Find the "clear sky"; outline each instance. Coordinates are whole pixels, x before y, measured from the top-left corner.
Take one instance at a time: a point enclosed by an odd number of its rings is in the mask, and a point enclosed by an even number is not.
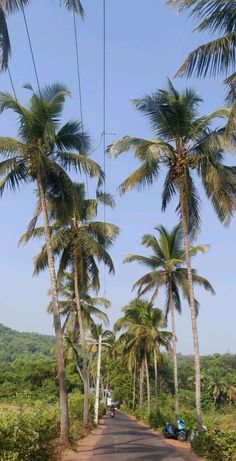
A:
[[[131,100],[159,88],[165,87],[167,76],[172,78],[189,51],[210,37],[192,33],[193,23],[166,5],[164,0],[107,0],[107,132],[116,134],[107,136],[107,144],[124,135],[151,136],[151,132],[145,119],[132,107]],[[35,201],[33,188],[29,186],[14,194],[8,191],[0,202],[1,225],[0,230],[1,252],[0,278],[1,282],[0,322],[12,328],[22,331],[53,332],[51,319],[46,312],[49,284],[48,275],[45,273],[36,278],[32,277],[34,255],[39,251],[40,243],[34,242],[18,249],[17,243],[32,215]],[[203,354],[218,352],[236,352],[235,339],[236,312],[235,305],[235,218],[229,229],[224,229],[218,221],[204,195],[202,195],[202,231],[198,242],[211,244],[208,254],[195,258],[194,265],[200,273],[211,281],[216,291],[215,298],[198,289],[197,296],[201,304],[199,323],[200,349]],[[107,159],[107,190],[116,198],[117,208],[113,211],[107,211],[107,219],[121,227],[122,232],[112,251],[117,276],[107,278],[107,295],[112,303],[109,315],[112,323],[120,314],[120,308],[132,299],[131,287],[134,281],[145,272],[134,264],[126,265],[121,263],[126,253],[143,253],[140,243],[143,233],[152,232],[154,225],[163,224],[170,228],[178,222],[172,205],[164,215],[160,210],[161,178],[159,183],[143,193],[134,191],[120,198],[115,189],[136,165],[131,154],[125,154],[117,160]],[[26,11],[41,84],[57,81],[64,82],[71,91],[72,95],[65,108],[65,120],[79,117],[78,85],[76,77],[75,54],[73,36],[73,17],[59,6],[59,0],[32,0],[32,4]],[[79,33],[84,123],[91,136],[94,148],[99,142],[102,130],[102,0],[83,0],[86,16],[84,21],[79,20]],[[8,19],[12,46],[12,56],[10,65],[18,98],[27,103],[29,92],[21,88],[27,81],[36,86],[22,15],[18,14]],[[223,104],[224,88],[219,80],[175,80],[174,83],[179,90],[187,85],[196,88],[204,99],[200,112],[208,113]],[[178,337],[178,352],[191,353],[193,349],[189,313],[186,305],[182,317],[177,319]],[[16,135],[15,117],[5,112],[0,118],[0,135]],[[0,91],[12,91],[7,74],[0,74]],[[92,158],[103,164],[102,149],[98,149]],[[157,307],[163,307],[163,295],[156,301]],[[235,161],[229,158],[231,165]]]

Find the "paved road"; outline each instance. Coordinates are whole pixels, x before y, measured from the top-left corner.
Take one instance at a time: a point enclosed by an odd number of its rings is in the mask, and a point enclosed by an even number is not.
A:
[[[75,452],[67,457],[64,461],[143,461],[199,461],[201,460],[185,448],[175,448],[167,444],[163,438],[154,434],[144,426],[134,421],[122,413],[117,412],[115,418],[106,417],[104,426],[97,429],[88,438],[83,445],[79,448],[79,452]]]

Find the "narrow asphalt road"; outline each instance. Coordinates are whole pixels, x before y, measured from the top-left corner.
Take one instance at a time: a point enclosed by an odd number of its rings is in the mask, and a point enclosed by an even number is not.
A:
[[[167,444],[163,438],[155,434],[144,426],[131,419],[122,413],[117,412],[115,418],[106,417],[104,425],[98,428],[90,435],[76,452],[72,452],[65,457],[62,461],[132,461],[200,461],[200,459],[185,448],[176,448]]]

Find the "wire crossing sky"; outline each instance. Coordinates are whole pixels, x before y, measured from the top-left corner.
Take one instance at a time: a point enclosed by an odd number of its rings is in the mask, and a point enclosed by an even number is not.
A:
[[[210,38],[205,34],[192,34],[193,23],[166,5],[164,0],[148,0],[144,3],[136,0],[106,0],[106,71],[105,130],[103,117],[104,91],[104,59],[103,0],[96,1],[84,0],[85,19],[76,18],[79,40],[79,56],[81,93],[83,104],[83,127],[92,137],[92,157],[104,167],[104,142],[106,132],[106,145],[125,135],[148,137],[153,136],[147,120],[134,109],[130,100],[140,97],[166,85],[167,77],[173,78],[189,51]],[[52,320],[47,313],[49,279],[46,273],[32,279],[34,255],[38,253],[42,242],[32,241],[27,246],[18,248],[17,243],[32,216],[36,200],[32,187],[28,186],[13,194],[8,190],[0,201],[1,215],[1,264],[0,268],[1,286],[1,309],[0,322],[15,329],[52,333]],[[142,192],[131,192],[120,198],[116,188],[136,166],[131,154],[125,154],[116,160],[106,159],[106,192],[113,194],[117,205],[115,210],[106,209],[106,220],[121,226],[122,232],[111,252],[116,270],[116,276],[106,276],[106,296],[113,302],[109,313],[112,323],[120,314],[120,308],[134,298],[135,294],[131,292],[132,284],[145,272],[140,266],[123,264],[124,256],[129,253],[145,254],[141,244],[141,238],[144,233],[153,233],[153,227],[162,224],[171,229],[177,222],[174,203],[163,215],[160,205],[163,177],[151,188]],[[235,352],[236,292],[234,256],[236,245],[235,218],[228,229],[224,229],[217,219],[210,205],[202,193],[202,231],[197,242],[211,245],[208,253],[195,258],[194,267],[215,286],[215,298],[199,289],[196,294],[201,305],[199,319],[200,351],[205,354],[216,352]],[[57,81],[65,83],[73,95],[66,103],[64,120],[81,118],[76,69],[73,16],[55,2],[47,0],[32,1],[32,5],[25,10],[29,32],[38,72],[40,85]],[[26,104],[30,94],[22,85],[29,83],[38,90],[22,13],[8,18],[12,50],[9,66],[17,98]],[[174,79],[174,85],[179,89],[189,86],[196,88],[204,100],[199,112],[207,114],[223,104],[224,89],[220,79]],[[181,317],[177,319],[178,352],[189,353],[193,351],[190,319],[187,305]],[[15,136],[17,125],[13,115],[7,112],[0,116],[1,136]],[[0,74],[0,90],[13,92],[8,73]],[[164,293],[160,293],[156,306],[163,308]],[[95,184],[89,183],[90,199],[95,192]],[[236,164],[236,156],[228,159],[230,164]],[[101,206],[100,220],[104,212]],[[101,267],[101,279],[103,279],[103,267]],[[84,176],[76,179],[85,180]]]

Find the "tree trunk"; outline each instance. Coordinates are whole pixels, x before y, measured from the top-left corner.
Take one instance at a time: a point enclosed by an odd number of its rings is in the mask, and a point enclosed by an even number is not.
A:
[[[77,362],[74,364],[76,365],[76,369],[82,381],[82,384],[84,382],[82,373],[80,368]]]
[[[135,407],[136,393],[136,359],[135,362],[133,376],[133,396],[132,409],[134,412]]]
[[[58,366],[59,386],[60,412],[60,437],[61,443],[65,446],[70,446],[69,433],[69,424],[68,405],[67,392],[65,378],[65,372],[63,352],[62,330],[61,327],[60,314],[58,300],[57,285],[54,261],[54,259],[50,239],[50,230],[48,217],[47,206],[44,188],[41,180],[39,177],[37,181],[42,210],[42,215],[44,227],[44,231],[46,246],[50,279],[52,302],[54,325],[56,340],[57,362]]]
[[[175,401],[175,411],[176,423],[179,418],[179,401],[178,380],[178,373],[177,362],[176,341],[176,333],[175,316],[173,299],[172,284],[170,279],[169,284],[169,308],[171,313],[172,331],[172,342],[173,354],[174,374],[174,381]]]
[[[139,405],[141,409],[143,406],[143,398],[144,382],[144,364],[143,357],[141,361],[140,372],[140,403]]]
[[[146,351],[145,353],[145,367],[146,375],[147,391],[147,395],[148,411],[148,415],[150,415],[150,388],[149,371],[147,357]]]
[[[156,414],[158,414],[158,384],[157,377],[158,379],[157,364],[157,353],[155,345],[154,348],[154,366],[155,382],[155,394],[156,410]]]
[[[102,336],[100,335],[99,334],[98,347],[98,352],[97,369],[96,386],[95,401],[95,405],[94,422],[97,426],[98,423],[99,411],[99,398],[100,380],[101,361],[102,339]]]
[[[78,286],[78,278],[77,261],[75,257],[74,264],[74,279],[75,297],[77,309],[78,316],[78,320],[80,332],[80,337],[82,354],[83,364],[83,373],[84,393],[84,397],[83,418],[83,427],[86,427],[88,425],[89,407],[89,382],[87,362],[87,350],[83,324],[81,308],[80,298]]]
[[[101,387],[102,403],[104,403],[104,386],[103,377],[101,373],[100,375]]]
[[[189,287],[189,300],[191,315],[192,329],[194,349],[195,371],[195,385],[196,411],[197,423],[197,427],[201,432],[202,426],[201,401],[201,393],[200,370],[200,357],[199,350],[198,331],[197,326],[195,306],[193,284],[192,277],[192,273],[189,249],[189,240],[188,235],[189,233],[185,209],[184,194],[183,188],[181,188],[180,193],[180,203],[182,224],[184,237],[184,247],[186,262],[188,279]]]

